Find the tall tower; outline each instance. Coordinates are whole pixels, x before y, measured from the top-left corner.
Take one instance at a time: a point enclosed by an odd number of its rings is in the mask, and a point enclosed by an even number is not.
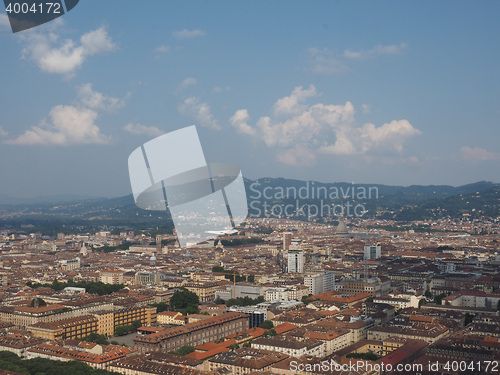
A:
[[[157,254],[161,254],[162,244],[162,236],[158,234],[156,236],[156,252]]]
[[[304,271],[304,255],[302,250],[289,250],[288,253],[288,273],[303,273]]]
[[[376,244],[371,245],[365,245],[364,248],[364,260],[375,260],[381,257],[381,246],[378,244]]]
[[[284,232],[283,235],[283,251],[285,252],[289,251],[291,243],[292,237],[292,233],[290,232]]]

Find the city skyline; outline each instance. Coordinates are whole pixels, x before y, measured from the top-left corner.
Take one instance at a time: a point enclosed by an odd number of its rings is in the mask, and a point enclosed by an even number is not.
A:
[[[334,3],[329,2],[221,3],[168,4],[151,1],[139,8],[134,2],[84,2],[63,17],[42,26],[12,35],[4,10],[0,9],[0,44],[3,48],[3,83],[0,89],[0,173],[0,194],[16,197],[68,195],[99,196],[121,196],[131,194],[126,161],[131,151],[154,137],[195,123],[208,161],[229,161],[240,166],[246,178],[278,177],[327,182],[379,183],[389,185],[461,185],[482,180],[497,182],[500,156],[496,142],[500,133],[498,50],[495,46],[497,3],[468,4],[451,2],[410,4]]]

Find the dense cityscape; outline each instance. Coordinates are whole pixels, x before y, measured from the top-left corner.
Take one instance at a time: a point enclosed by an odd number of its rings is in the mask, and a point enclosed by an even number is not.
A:
[[[462,373],[492,373],[500,355],[500,271],[500,221],[463,218],[412,223],[420,227],[433,228],[429,231],[369,229],[374,227],[397,228],[401,223],[379,219],[353,220],[340,216],[335,224],[272,218],[248,218],[236,233],[181,249],[174,234],[104,230],[93,233],[60,233],[55,237],[23,230],[0,229],[1,273],[0,348],[25,360],[41,358],[57,361],[80,361],[96,369],[125,374],[344,374],[374,374],[408,372],[455,374]],[[22,370],[23,363],[20,358],[16,366]]]
[[[1,73],[0,78],[0,375],[479,375],[500,373],[500,94],[499,1],[243,1],[4,0],[0,8]]]

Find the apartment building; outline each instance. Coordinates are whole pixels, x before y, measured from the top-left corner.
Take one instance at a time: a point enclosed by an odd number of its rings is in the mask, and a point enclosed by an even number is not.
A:
[[[134,339],[134,346],[139,353],[154,352],[165,352],[174,351],[185,345],[196,346],[208,342],[214,342],[221,338],[235,333],[244,331],[249,328],[249,324],[248,315],[236,312],[230,312],[219,316],[192,323],[189,323],[181,326],[163,329],[159,332]]]
[[[99,274],[99,281],[100,281],[106,284],[122,284],[124,281],[123,277],[124,271],[120,270],[101,270]]]
[[[269,372],[272,366],[285,360],[290,357],[287,355],[282,353],[252,348],[241,348],[233,351],[222,353],[217,355],[213,358],[208,360],[208,371],[215,371],[220,368],[225,367],[229,368],[232,375],[240,375],[258,372]]]
[[[98,319],[92,315],[86,315],[78,317],[65,319],[59,321],[47,323],[40,322],[26,328],[36,337],[51,340],[55,340],[79,338],[87,336],[92,333],[97,333],[98,329]]]

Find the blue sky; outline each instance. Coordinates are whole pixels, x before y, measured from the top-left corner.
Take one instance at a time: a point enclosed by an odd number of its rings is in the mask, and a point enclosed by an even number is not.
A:
[[[100,196],[117,196],[131,193],[126,158],[136,147],[163,133],[196,123],[207,161],[237,163],[247,178],[283,177],[307,180],[394,184],[443,184],[458,185],[483,180],[500,182],[500,91],[499,2],[305,1],[246,2],[85,0],[63,17],[36,28],[12,35],[2,5],[0,19],[1,72],[0,84],[0,194],[21,197],[66,194]]]

